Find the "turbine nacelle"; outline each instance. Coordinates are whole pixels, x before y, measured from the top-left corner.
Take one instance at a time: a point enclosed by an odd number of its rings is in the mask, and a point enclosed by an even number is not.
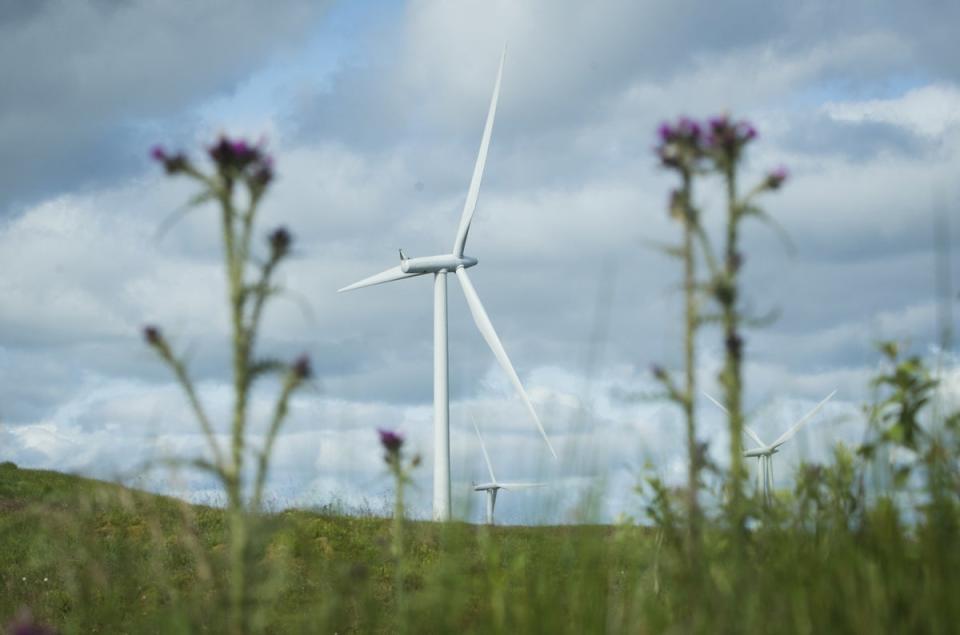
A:
[[[776,453],[780,450],[777,448],[758,448],[744,452],[744,456],[747,457],[772,456],[771,455]]]
[[[497,483],[483,483],[473,485],[473,490],[478,491],[497,490],[503,487]]]
[[[404,258],[401,251],[402,258],[400,267],[403,273],[410,274],[415,274],[438,273],[442,271],[455,272],[459,267],[468,268],[474,266],[478,263],[478,259],[467,256],[457,256],[453,254],[411,258]]]

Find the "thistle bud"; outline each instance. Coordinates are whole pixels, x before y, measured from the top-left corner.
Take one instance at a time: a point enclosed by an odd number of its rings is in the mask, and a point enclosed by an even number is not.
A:
[[[774,190],[779,189],[789,176],[788,170],[784,167],[780,166],[769,173],[766,178],[764,185],[767,189]]]
[[[310,378],[312,375],[312,369],[309,357],[305,354],[304,354],[297,358],[292,367],[292,371],[298,379],[303,380]]]
[[[292,237],[287,229],[283,227],[279,227],[272,232],[268,237],[268,239],[271,249],[272,256],[276,261],[288,253],[292,241]]]
[[[152,346],[157,346],[161,344],[163,340],[162,334],[159,328],[153,325],[149,325],[143,328],[143,335],[148,344]]]
[[[398,455],[404,442],[404,438],[402,434],[396,431],[384,429],[378,429],[380,442],[387,454],[386,458],[389,461],[391,457]]]

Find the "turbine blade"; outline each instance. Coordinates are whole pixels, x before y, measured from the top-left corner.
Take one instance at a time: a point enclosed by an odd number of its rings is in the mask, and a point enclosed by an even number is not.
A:
[[[729,415],[729,412],[726,407],[722,404],[716,399],[709,394],[702,390],[702,394],[709,400],[717,406],[720,410]]]
[[[459,257],[463,255],[464,247],[478,200],[479,192],[491,137],[499,95],[506,50],[506,46],[504,46],[485,125],[479,150],[458,229],[453,249],[453,254]]]
[[[497,483],[497,480],[494,474],[491,461],[487,452],[485,445],[478,427],[473,416],[471,414],[471,422],[477,434],[485,461],[488,468],[492,483]]]
[[[524,489],[546,487],[546,483],[520,482],[514,483],[501,483],[500,486],[502,489],[511,490],[515,490]]]
[[[457,268],[456,274],[460,281],[467,302],[478,329],[493,352],[497,360],[510,379],[536,424],[552,455],[557,459],[557,455],[515,370],[512,365],[506,352],[463,266]]]
[[[759,437],[754,430],[745,424],[743,426],[744,432],[755,442],[761,447],[766,447],[766,445]],[[729,411],[720,402],[704,391],[701,391],[703,395],[712,402],[725,413],[729,415]]]
[[[403,272],[400,266],[396,266],[380,273],[371,276],[338,290],[338,293],[389,282],[415,276],[422,275],[421,273],[407,273]]]
[[[800,419],[777,439],[770,447],[775,449],[793,437],[800,428],[804,424],[828,401],[836,394],[837,390],[835,389],[809,412]]]

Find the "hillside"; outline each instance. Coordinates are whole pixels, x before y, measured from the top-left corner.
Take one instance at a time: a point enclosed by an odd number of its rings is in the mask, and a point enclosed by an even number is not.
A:
[[[439,633],[834,632],[845,633],[954,632],[960,616],[955,590],[960,582],[957,510],[948,500],[928,509],[915,525],[904,524],[893,507],[881,500],[869,509],[854,507],[855,500],[835,494],[850,484],[833,467],[817,473],[829,482],[839,478],[847,485],[807,492],[801,502],[777,504],[756,520],[739,548],[722,517],[708,521],[697,559],[687,559],[683,533],[667,497],[654,503],[660,530],[633,527],[487,527],[462,524],[404,523],[403,557],[391,556],[393,522],[389,519],[288,511],[266,516],[255,528],[253,630],[278,633]],[[0,465],[0,620],[7,620],[24,607],[62,632],[224,632],[225,622],[225,517],[220,510],[54,472],[28,470],[5,464]]]
[[[151,629],[190,631],[203,626],[215,632],[223,613],[217,584],[225,540],[223,511],[58,472],[21,469],[7,463],[0,466],[0,620],[8,621],[18,610],[28,606],[38,620],[75,632],[138,632]],[[602,624],[606,609],[586,587],[595,584],[605,587],[614,529],[607,527],[479,527],[455,522],[446,526],[422,522],[407,522],[403,610],[431,622],[439,630],[495,631],[517,620],[566,631],[571,615],[580,623]],[[301,511],[287,511],[266,517],[259,532],[265,541],[260,573],[261,625],[275,632],[392,631],[396,623],[395,562],[390,554],[390,519],[326,515]],[[548,615],[535,615],[566,595],[567,609]],[[510,605],[523,607],[516,616]]]

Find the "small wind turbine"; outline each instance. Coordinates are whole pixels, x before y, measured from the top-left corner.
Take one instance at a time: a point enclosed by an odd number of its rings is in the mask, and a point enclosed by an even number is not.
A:
[[[459,280],[474,321],[500,365],[506,373],[537,426],[553,456],[557,456],[541,423],[465,270],[477,264],[478,259],[464,255],[464,247],[476,207],[498,101],[506,49],[503,49],[480,147],[452,251],[448,254],[413,258],[408,258],[400,251],[400,265],[338,290],[341,292],[422,275],[430,273],[434,274],[434,481],[433,518],[439,521],[450,521],[450,478],[447,295],[446,275],[453,271]]]
[[[495,476],[490,459],[478,427],[475,422],[472,421],[479,440],[481,448],[491,479],[489,483],[474,484],[473,490],[476,491],[486,491],[487,495],[486,518],[487,524],[494,525],[494,511],[497,495],[499,490],[512,490],[541,487],[545,484],[541,483],[520,483],[516,482],[508,483],[504,483],[498,482]]]
[[[758,461],[757,481],[758,489],[762,489],[764,501],[769,504],[773,487],[772,455],[778,452],[780,447],[795,435],[804,424],[828,401],[836,394],[837,390],[834,390],[810,411],[796,422],[771,444],[764,443],[752,428],[744,423],[743,430],[759,447],[744,452],[744,457],[756,457]],[[729,414],[728,410],[718,401],[704,391],[705,396],[725,413]]]

